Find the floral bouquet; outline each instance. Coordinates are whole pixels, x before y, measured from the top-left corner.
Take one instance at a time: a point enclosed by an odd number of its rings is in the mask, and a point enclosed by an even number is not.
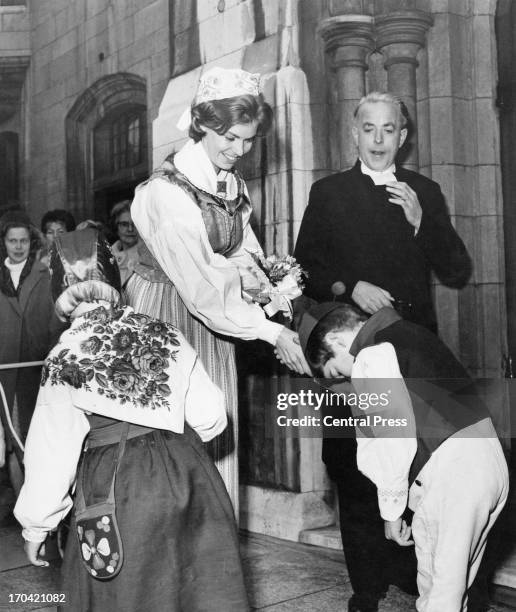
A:
[[[251,270],[260,283],[260,289],[248,289],[247,292],[253,295],[253,299],[262,304],[266,314],[270,317],[281,311],[287,319],[292,319],[292,313],[291,300],[301,295],[304,288],[304,280],[308,275],[297,262],[295,258],[289,255],[282,256],[272,255],[265,258],[262,253],[249,252],[262,274],[260,276]]]

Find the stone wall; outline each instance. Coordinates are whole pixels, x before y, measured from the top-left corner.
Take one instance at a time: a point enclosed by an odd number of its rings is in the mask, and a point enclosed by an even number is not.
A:
[[[31,26],[29,18],[29,14],[25,6],[0,6],[0,57],[14,57],[30,55],[30,34]]]
[[[147,105],[149,121],[155,117],[170,75],[169,48],[168,0],[126,0],[120,3],[109,0],[82,0],[76,3],[65,0],[40,0],[31,3],[32,43],[32,59],[26,87],[27,133],[29,140],[25,160],[30,170],[26,177],[26,205],[34,219],[38,219],[45,210],[57,207],[74,209],[74,202],[67,201],[66,170],[65,118],[77,98],[89,87],[103,77],[121,72],[130,73],[145,79],[147,88]]]
[[[434,0],[431,5],[435,25],[428,32],[427,52],[423,53],[418,78],[418,112],[420,120],[420,157],[421,171],[439,182],[446,197],[452,218],[473,259],[473,277],[466,288],[458,292],[436,285],[436,304],[443,335],[474,374],[497,378],[501,373],[500,364],[506,341],[505,287],[504,252],[498,111],[495,106],[497,77],[496,43],[494,25],[496,2],[484,0],[470,2],[457,0]]]
[[[23,182],[24,170],[19,161],[25,157],[24,142],[23,134],[24,116],[21,111],[23,96],[23,86],[26,79],[27,68],[30,62],[30,23],[28,11],[25,6],[0,6],[0,133],[13,133],[17,135],[19,152],[17,165],[21,166],[19,172]],[[24,200],[24,192],[19,187],[17,196],[6,196],[3,189],[0,190],[0,207],[4,208],[15,205]],[[0,171],[1,180],[9,180],[14,177],[5,177],[3,173],[9,171],[3,167]],[[7,167],[17,163],[13,160],[7,160]]]

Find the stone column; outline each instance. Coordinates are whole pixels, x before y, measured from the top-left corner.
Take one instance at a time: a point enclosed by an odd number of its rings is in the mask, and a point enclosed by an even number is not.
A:
[[[367,59],[369,54],[374,48],[373,25],[373,17],[365,15],[341,15],[323,20],[317,28],[325,43],[325,49],[332,59],[332,66],[336,71],[337,85],[338,118],[340,157],[340,169],[350,168],[354,163],[356,158],[356,149],[352,138],[351,129],[354,110],[359,100],[365,93],[365,72],[368,68]]]
[[[408,109],[412,123],[409,135],[407,155],[404,161],[404,165],[414,170],[419,170],[418,157],[417,132],[416,81],[417,53],[425,44],[425,36],[428,29],[434,23],[431,15],[423,11],[413,10],[407,10],[376,17],[375,22],[376,47],[385,57],[384,67],[387,71],[388,85],[388,90],[402,98]]]

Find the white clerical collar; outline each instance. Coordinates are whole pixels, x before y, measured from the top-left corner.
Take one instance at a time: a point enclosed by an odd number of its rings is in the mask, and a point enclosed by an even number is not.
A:
[[[390,182],[396,182],[397,180],[394,174],[396,170],[395,163],[385,170],[380,172],[372,170],[360,159],[360,169],[363,174],[371,177],[375,185],[384,185]]]

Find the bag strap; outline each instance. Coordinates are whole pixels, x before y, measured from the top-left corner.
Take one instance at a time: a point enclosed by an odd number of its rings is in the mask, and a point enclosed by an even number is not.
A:
[[[115,498],[114,494],[116,478],[120,462],[125,451],[125,447],[130,426],[129,422],[123,422],[122,431],[118,447],[117,457],[115,462],[108,496],[104,502],[97,502],[95,505],[99,503],[109,503],[115,506]],[[87,507],[85,501],[83,487],[84,459],[79,469],[77,479],[76,512],[83,512]]]

